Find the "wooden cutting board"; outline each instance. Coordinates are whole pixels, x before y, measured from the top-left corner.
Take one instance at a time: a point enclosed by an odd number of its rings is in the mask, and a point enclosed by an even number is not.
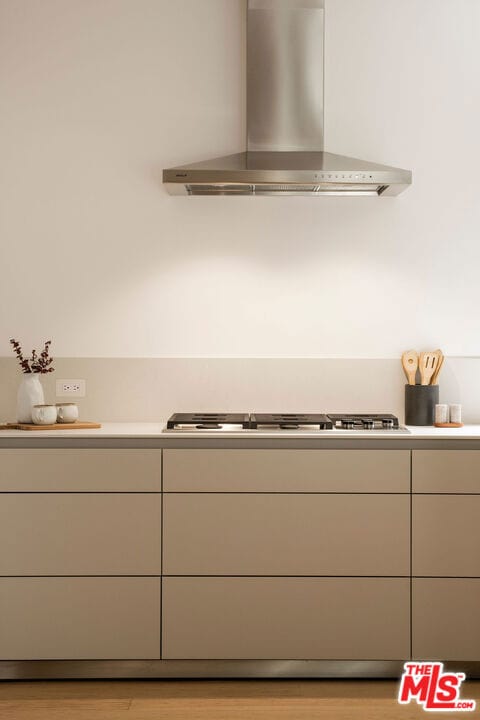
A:
[[[31,431],[54,430],[67,430],[96,429],[101,428],[101,424],[90,422],[77,422],[73,423],[60,423],[49,425],[41,425],[21,423],[9,423],[0,425],[0,430],[20,430]]]

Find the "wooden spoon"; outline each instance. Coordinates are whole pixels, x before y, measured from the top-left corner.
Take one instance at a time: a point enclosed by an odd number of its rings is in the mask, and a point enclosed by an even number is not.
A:
[[[416,374],[418,367],[419,363],[418,354],[413,350],[403,352],[402,357],[402,365],[409,384],[414,386],[416,382]]]
[[[429,385],[439,362],[439,356],[436,351],[429,351],[420,353],[419,364],[419,368],[421,376],[421,385]]]
[[[431,384],[433,385],[437,385],[438,383],[438,377],[442,368],[444,360],[445,359],[443,354],[441,350],[438,350],[434,352],[439,355],[438,356],[438,361],[435,370],[431,379]]]

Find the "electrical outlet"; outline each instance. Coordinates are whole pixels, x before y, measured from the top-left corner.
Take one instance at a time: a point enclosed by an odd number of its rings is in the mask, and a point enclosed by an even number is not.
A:
[[[82,379],[76,380],[62,380],[56,380],[56,397],[86,397],[86,381]]]

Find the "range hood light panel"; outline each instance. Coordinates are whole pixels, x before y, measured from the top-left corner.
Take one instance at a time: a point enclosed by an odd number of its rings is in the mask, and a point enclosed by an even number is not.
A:
[[[409,171],[324,152],[324,110],[323,103],[324,67],[324,0],[248,0],[247,35],[247,85],[248,131],[246,152],[166,170],[163,174],[163,181],[169,194],[189,196],[248,196],[263,195],[300,196],[381,197],[398,195],[412,183],[412,177]]]

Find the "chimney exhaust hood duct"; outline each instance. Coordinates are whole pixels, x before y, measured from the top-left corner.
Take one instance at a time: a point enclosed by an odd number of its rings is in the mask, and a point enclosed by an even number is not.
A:
[[[248,0],[247,39],[247,122],[248,128],[247,151],[207,161],[164,170],[163,181],[169,193],[175,195],[234,195],[382,196],[398,195],[411,184],[412,179],[409,171],[324,152],[324,57],[325,19],[324,0]]]

